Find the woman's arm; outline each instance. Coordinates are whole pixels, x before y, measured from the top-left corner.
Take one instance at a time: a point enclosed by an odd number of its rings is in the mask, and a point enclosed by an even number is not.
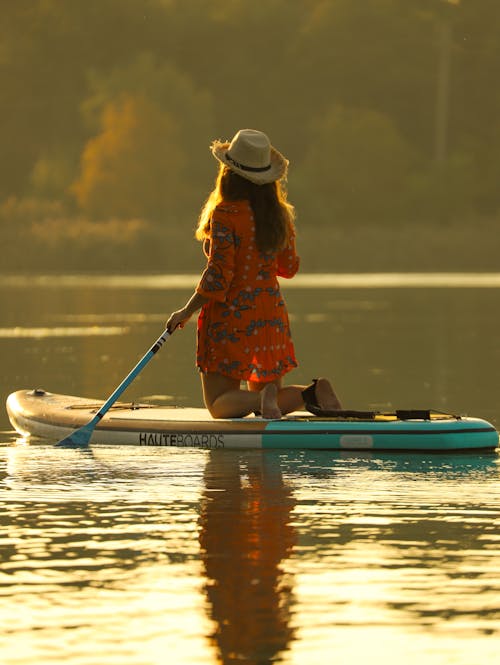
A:
[[[209,253],[207,265],[193,294],[190,299],[183,308],[172,313],[167,322],[167,328],[171,334],[178,327],[182,328],[192,315],[210,300],[223,301],[233,278],[234,272],[235,250],[231,216],[218,209],[217,214],[212,221],[210,227],[210,235],[203,248]]]
[[[288,244],[277,256],[277,275],[286,278],[292,278],[298,271],[300,263],[300,259],[297,254],[295,236],[292,235]]]
[[[187,303],[179,310],[173,312],[170,316],[166,324],[166,327],[171,335],[177,327],[183,328],[185,324],[195,312],[199,310],[208,300],[208,299],[195,291]]]

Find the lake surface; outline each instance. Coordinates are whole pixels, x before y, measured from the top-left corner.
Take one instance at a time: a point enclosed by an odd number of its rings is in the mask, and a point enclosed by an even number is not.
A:
[[[136,665],[216,663],[343,663],[472,664],[494,661],[500,649],[500,470],[498,454],[446,455],[327,452],[221,451],[95,447],[90,451],[58,449],[17,439],[2,408],[0,451],[0,651],[2,664]],[[289,378],[298,383],[319,375],[331,376],[348,408],[431,407],[483,417],[499,426],[500,279],[497,275],[305,276],[285,288],[300,366]],[[32,387],[105,399],[158,336],[169,313],[183,303],[196,279],[189,276],[94,277],[21,277],[0,278],[1,399],[13,390]],[[194,361],[194,324],[173,336],[127,391],[126,398],[201,406],[201,393]]]

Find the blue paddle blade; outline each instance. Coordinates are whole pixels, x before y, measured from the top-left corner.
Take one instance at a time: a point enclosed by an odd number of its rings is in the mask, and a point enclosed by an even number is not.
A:
[[[70,435],[54,445],[61,447],[68,447],[72,448],[89,446],[90,441],[95,427],[100,420],[108,411],[122,393],[161,347],[171,333],[166,328],[154,344],[115,390],[91,421],[82,427],[76,430]]]
[[[70,448],[83,447],[87,447],[89,443],[94,430],[94,422],[87,424],[71,433],[72,434],[54,444],[59,447],[66,447]]]

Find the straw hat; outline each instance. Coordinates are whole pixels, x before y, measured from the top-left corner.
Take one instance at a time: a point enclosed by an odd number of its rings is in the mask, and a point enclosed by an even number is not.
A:
[[[230,142],[214,141],[211,147],[212,153],[215,158],[230,168],[234,172],[256,184],[266,184],[280,179],[287,173],[288,161],[284,156],[272,146],[267,135],[260,131],[249,129],[240,129]]]

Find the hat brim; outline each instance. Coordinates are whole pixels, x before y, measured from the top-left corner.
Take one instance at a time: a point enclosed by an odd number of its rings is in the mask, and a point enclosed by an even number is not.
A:
[[[257,172],[240,169],[227,159],[227,154],[230,144],[229,142],[223,142],[216,140],[211,144],[211,151],[214,157],[220,162],[225,165],[232,171],[252,182],[256,184],[265,184],[277,181],[286,175],[289,162],[278,150],[271,146],[270,153],[271,162],[270,168],[265,171]]]

